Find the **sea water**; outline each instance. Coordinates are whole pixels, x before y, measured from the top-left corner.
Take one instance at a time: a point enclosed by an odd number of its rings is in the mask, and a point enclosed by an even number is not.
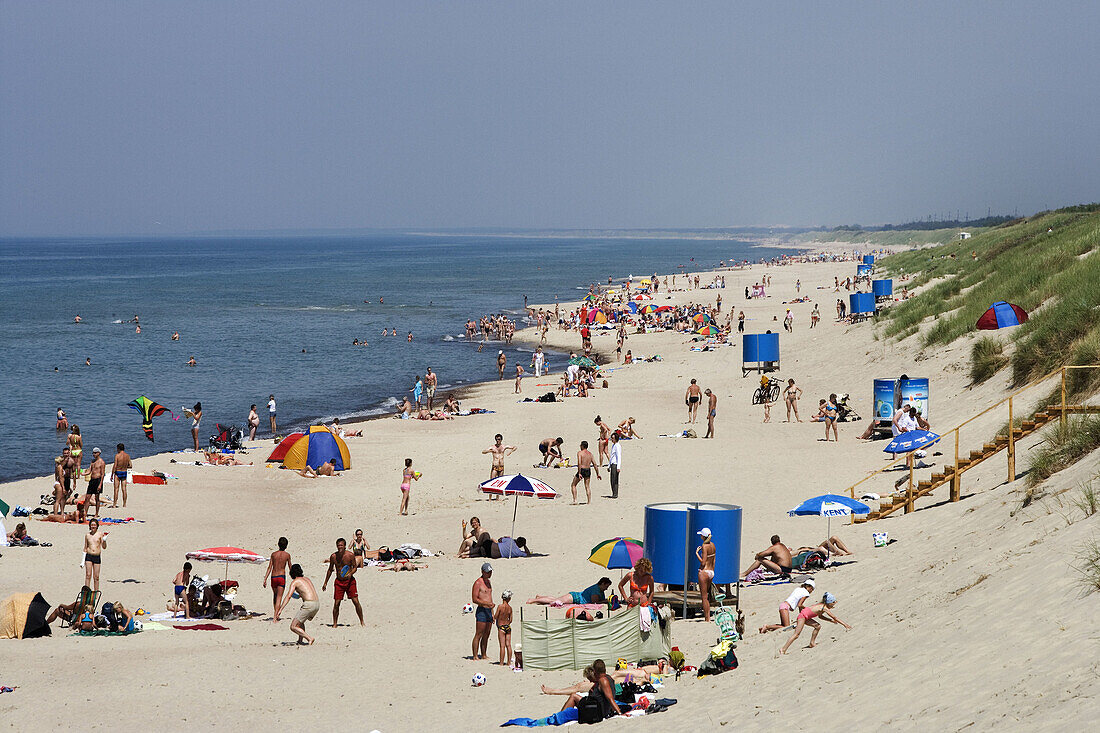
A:
[[[58,406],[82,429],[86,457],[99,445],[108,461],[120,441],[134,457],[191,446],[188,421],[181,408],[202,402],[201,446],[219,423],[245,426],[250,404],[257,404],[261,422],[258,437],[268,436],[267,401],[270,393],[276,397],[280,433],[335,417],[343,419],[389,412],[428,366],[439,376],[437,399],[456,386],[497,378],[497,350],[504,349],[512,377],[515,363],[530,365],[530,348],[489,342],[481,352],[463,336],[465,320],[497,312],[522,320],[525,294],[531,304],[580,299],[590,283],[625,277],[712,267],[724,260],[758,259],[781,252],[729,239],[695,239],[372,233],[367,235],[281,236],[211,236],[163,239],[0,239],[0,343],[4,344],[0,386],[0,481],[51,473],[65,438],[54,430]],[[145,439],[139,415],[126,404],[142,394],[174,411],[153,420],[154,444]],[[526,396],[541,393],[532,378],[524,387]],[[549,366],[560,368],[564,355],[552,354]],[[134,317],[139,316],[142,334],[135,333]],[[395,327],[398,336],[381,336]],[[352,346],[354,338],[370,345]]]

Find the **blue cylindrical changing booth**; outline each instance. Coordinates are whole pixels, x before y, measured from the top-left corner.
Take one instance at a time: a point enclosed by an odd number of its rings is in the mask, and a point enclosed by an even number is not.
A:
[[[892,296],[892,279],[880,279],[872,281],[872,293],[876,298]]]
[[[674,502],[653,504],[645,506],[644,540],[645,556],[652,562],[654,579],[659,583],[685,586],[698,580],[699,563],[695,553],[702,541],[697,532],[705,527],[710,529],[716,552],[715,575],[713,582],[717,585],[737,582],[739,578],[742,517],[742,507],[734,505],[710,503]]]
[[[862,263],[868,265],[873,265],[875,258],[873,254],[868,255],[862,255]]]
[[[872,293],[853,293],[849,295],[850,305],[849,312],[852,314],[869,313],[873,314],[876,310],[875,301],[875,295]]]
[[[865,276],[869,276],[873,269],[871,265],[865,264],[858,264],[856,273],[857,277]]]

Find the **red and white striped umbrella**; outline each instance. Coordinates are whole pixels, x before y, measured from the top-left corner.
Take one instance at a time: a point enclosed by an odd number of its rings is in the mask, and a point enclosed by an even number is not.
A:
[[[514,527],[518,505],[518,497],[523,496],[533,497],[541,499],[555,499],[558,494],[554,489],[540,480],[518,474],[498,477],[482,482],[478,489],[487,494],[505,496],[511,495],[516,497],[513,515],[512,532],[514,537]]]

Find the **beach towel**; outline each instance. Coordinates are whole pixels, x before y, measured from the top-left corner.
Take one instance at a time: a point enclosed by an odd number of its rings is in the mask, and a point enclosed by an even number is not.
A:
[[[14,692],[15,687],[1,686],[0,687],[0,694]]]
[[[557,726],[572,722],[578,721],[578,710],[575,708],[569,708],[552,715],[537,719],[522,717],[513,718],[502,724],[501,727],[511,726],[530,727]]]
[[[222,626],[218,624],[208,623],[197,623],[199,624],[183,625],[173,625],[173,628],[180,630],[192,630],[209,631],[228,630],[228,627]]]
[[[123,518],[117,518],[103,517],[99,520],[101,524],[126,524],[135,522],[144,523],[144,520],[137,520],[133,517]]]

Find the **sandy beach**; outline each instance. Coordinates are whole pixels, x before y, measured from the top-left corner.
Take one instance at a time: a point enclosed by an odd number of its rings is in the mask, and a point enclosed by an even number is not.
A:
[[[385,731],[428,731],[456,723],[466,730],[491,730],[513,716],[548,716],[565,698],[540,695],[540,685],[564,686],[580,680],[580,672],[516,671],[468,658],[474,620],[462,612],[482,559],[457,559],[462,521],[476,515],[494,537],[510,534],[514,501],[490,501],[475,489],[489,474],[488,447],[497,431],[518,450],[506,459],[507,472],[531,472],[560,492],[553,501],[520,500],[515,528],[539,557],[494,561],[493,597],[510,588],[515,611],[542,615],[542,608],[522,604],[530,596],[582,589],[609,572],[587,561],[589,548],[612,536],[642,536],[645,504],[673,500],[733,503],[744,507],[742,566],[777,533],[791,546],[823,540],[824,519],[787,516],[787,510],[812,495],[840,492],[884,464],[883,443],[858,441],[866,422],[841,423],[838,443],[824,442],[822,424],[810,422],[819,398],[846,392],[865,419],[872,413],[871,379],[906,374],[931,378],[931,429],[948,429],[1007,395],[1004,375],[969,389],[962,344],[923,352],[914,337],[899,343],[874,339],[872,324],[835,323],[833,280],[855,274],[853,261],[726,271],[726,289],[675,290],[656,303],[711,303],[722,294],[722,312],[745,310],[748,332],[781,331],[785,308],[793,309],[793,334],[781,333],[782,375],[802,387],[801,422],[785,423],[782,402],[774,406],[770,424],[750,401],[759,377],[742,377],[740,340],[710,352],[691,352],[684,333],[631,334],[624,348],[662,361],[615,365],[613,331],[594,336],[595,351],[611,356],[609,388],[553,404],[519,403],[511,379],[475,386],[462,404],[494,411],[440,422],[382,419],[359,423],[365,435],[347,440],[354,467],[338,478],[307,479],[262,465],[273,442],[251,442],[250,467],[192,466],[194,453],[164,454],[136,460],[136,471],[177,475],[167,486],[131,486],[128,508],[103,510],[102,515],[140,520],[112,528],[102,566],[103,598],[159,613],[188,551],[231,544],[268,556],[280,535],[319,590],[335,540],[362,528],[371,547],[413,542],[445,556],[430,558],[418,573],[393,573],[365,567],[356,576],[367,623],[362,629],[345,601],[337,629],[321,625],[331,621],[332,591],[321,593],[321,612],[307,627],[318,640],[311,648],[296,648],[287,621],[273,624],[263,565],[231,565],[230,576],[241,583],[237,601],[264,616],[227,623],[228,631],[149,630],[121,638],[83,638],[55,630],[53,638],[3,642],[1,684],[19,688],[0,697],[0,715],[10,728],[156,730],[191,726],[236,729],[267,720],[296,728],[341,727]],[[833,520],[832,529],[856,554],[818,576],[815,597],[828,590],[840,599],[835,612],[854,629],[824,623],[816,648],[805,649],[805,634],[784,657],[777,654],[788,633],[756,634],[758,625],[774,622],[791,586],[744,587],[740,597],[747,632],[737,651],[741,668],[715,678],[668,680],[660,694],[679,701],[666,713],[606,725],[662,731],[733,729],[906,730],[1070,729],[1093,720],[1100,678],[1095,652],[1097,615],[1077,604],[1068,548],[1086,540],[1086,527],[1042,506],[1018,511],[1020,482],[1008,485],[1002,456],[965,474],[962,502],[948,504],[946,486],[908,515],[853,526]],[[71,602],[83,581],[80,559],[84,527],[29,521],[29,533],[53,547],[2,548],[0,595],[38,591],[52,604]],[[593,480],[593,505],[570,505],[571,469],[532,469],[540,439],[562,436],[570,456],[581,439],[596,443],[595,415],[614,425],[632,415],[643,438],[624,442],[620,497],[610,501],[608,481]],[[685,430],[684,391],[692,377],[719,396],[715,440],[659,438]],[[716,627],[697,619],[673,622],[673,643],[697,666],[715,640]],[[0,499],[34,507],[53,482],[39,478],[2,485]],[[397,516],[404,458],[424,475],[413,485],[409,517]],[[973,423],[971,443],[989,438],[1006,419],[999,411]],[[1055,477],[1060,486],[1074,485],[1096,471],[1095,457]],[[523,396],[535,397],[558,386],[560,374],[523,380]],[[773,278],[767,299],[744,300],[744,289],[766,275]],[[550,330],[550,346],[579,349],[578,333]],[[197,563],[196,572],[218,578],[224,566]],[[887,474],[866,490],[884,493],[896,475]],[[876,530],[897,541],[882,549],[871,546]],[[796,279],[812,302],[794,304]],[[809,329],[814,301],[820,304],[821,324]],[[1037,434],[1020,443],[1020,455],[1042,438]],[[482,688],[469,684],[477,671],[489,678]],[[496,657],[495,631],[487,650]]]

